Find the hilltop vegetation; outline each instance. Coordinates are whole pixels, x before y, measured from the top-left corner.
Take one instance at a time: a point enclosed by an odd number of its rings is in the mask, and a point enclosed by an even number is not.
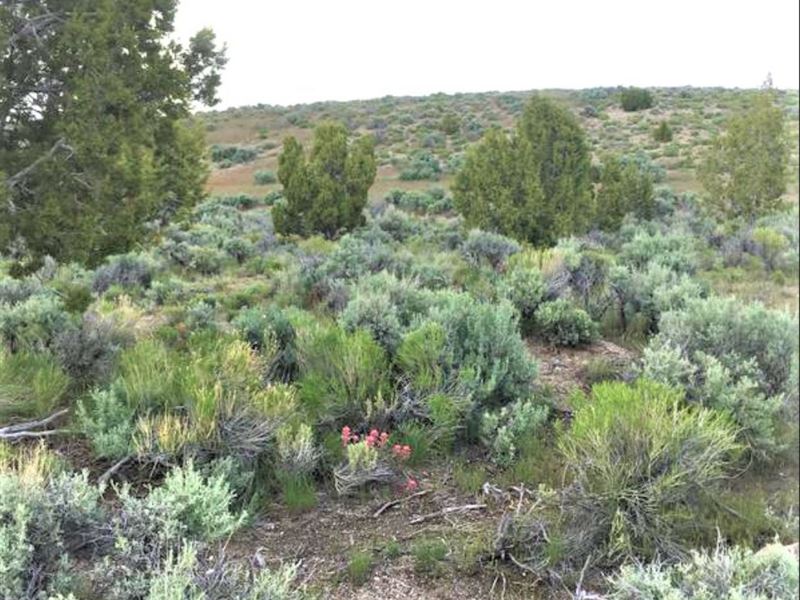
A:
[[[265,599],[406,597],[721,598],[756,600],[797,598],[798,475],[798,95],[797,91],[603,88],[568,92],[462,94],[283,107],[252,107],[188,115],[189,98],[212,100],[223,58],[205,31],[189,47],[122,70],[134,83],[162,59],[168,92],[155,106],[132,101],[115,69],[99,80],[70,75],[59,85],[119,90],[100,107],[55,107],[31,146],[33,116],[22,126],[1,115],[11,135],[0,147],[5,218],[0,234],[0,599]],[[137,18],[175,5],[142,1],[86,15],[66,28],[43,13],[0,12],[7,68],[29,27],[55,26],[53,58],[73,47],[70,35],[88,35],[87,66],[124,31],[148,47],[162,45],[170,23]],[[76,213],[74,184],[95,190],[85,211]],[[149,128],[125,135],[151,111],[161,116]],[[43,66],[31,41],[30,64]]]

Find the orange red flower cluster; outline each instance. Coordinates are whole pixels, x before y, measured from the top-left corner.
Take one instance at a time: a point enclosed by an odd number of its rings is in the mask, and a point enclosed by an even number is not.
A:
[[[378,449],[383,448],[387,445],[390,435],[388,432],[377,429],[373,429],[363,438],[353,432],[350,426],[345,425],[341,431],[341,440],[344,447],[350,444],[357,443],[362,440],[368,447]],[[392,455],[399,460],[406,460],[410,457],[412,449],[409,445],[394,444],[391,448]]]

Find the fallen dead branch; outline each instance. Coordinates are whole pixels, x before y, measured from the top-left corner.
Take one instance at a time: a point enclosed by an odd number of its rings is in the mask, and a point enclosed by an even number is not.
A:
[[[487,504],[468,504],[463,506],[448,507],[436,512],[431,513],[414,517],[408,522],[411,524],[417,524],[432,519],[445,516],[446,515],[454,513],[465,512],[472,510],[481,510],[487,508]]]
[[[64,415],[68,413],[69,409],[63,409],[43,419],[10,425],[4,427],[0,427],[0,439],[11,440],[29,437],[42,437],[67,432],[63,429],[55,429],[39,431],[34,431],[49,424]]]
[[[422,496],[428,494],[430,490],[423,490],[407,496],[388,502],[383,505],[373,514],[373,518],[377,518],[379,516],[388,509],[403,503],[411,499]]]
[[[132,456],[128,455],[117,462],[108,469],[99,477],[98,481],[98,485],[104,485],[115,473],[132,459]]]

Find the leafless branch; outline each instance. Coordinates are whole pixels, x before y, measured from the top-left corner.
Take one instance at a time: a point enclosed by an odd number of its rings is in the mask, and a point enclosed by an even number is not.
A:
[[[62,416],[68,413],[70,409],[62,409],[43,419],[10,425],[0,428],[0,437],[4,437],[13,434],[27,431],[47,425]]]
[[[383,505],[373,514],[373,518],[377,518],[379,516],[388,509],[394,506],[396,506],[409,500],[418,497],[428,494],[430,490],[422,490],[424,491],[417,492],[411,495],[407,496],[388,502]]]
[[[432,519],[444,516],[453,513],[484,509],[488,506],[485,504],[468,504],[466,505],[452,507],[448,507],[436,512],[418,516],[413,518],[408,522],[411,524],[417,524]]]

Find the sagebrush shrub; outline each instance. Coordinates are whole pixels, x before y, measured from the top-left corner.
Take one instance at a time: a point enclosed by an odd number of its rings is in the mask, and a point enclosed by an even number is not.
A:
[[[277,182],[277,177],[273,171],[267,170],[259,170],[254,173],[254,181],[256,185],[266,185],[271,184]]]
[[[145,510],[159,514],[164,523],[163,535],[172,537],[176,540],[184,538],[211,541],[222,538],[233,532],[242,522],[241,516],[234,514],[231,509],[235,495],[226,480],[219,474],[205,477],[189,463],[186,467],[176,467],[171,470],[164,481],[163,485],[152,490],[144,500],[123,494],[122,501],[128,510],[143,510],[138,504],[143,503]]]
[[[367,293],[358,293],[352,297],[343,311],[339,319],[341,326],[347,331],[352,333],[358,329],[366,330],[387,352],[392,353],[400,342],[401,338],[401,327],[396,309],[388,295],[380,293]]]
[[[93,313],[86,313],[79,326],[66,328],[56,336],[53,346],[54,353],[65,370],[79,385],[84,386],[105,382],[114,369],[119,351],[129,342],[129,337],[110,320]]]
[[[686,357],[692,357],[699,351],[715,357],[727,368],[735,372],[742,360],[753,359],[758,370],[755,378],[761,390],[769,396],[784,392],[790,373],[791,358],[798,348],[797,322],[785,312],[767,309],[760,303],[745,304],[733,298],[711,298],[690,300],[683,309],[670,311],[663,314],[659,323],[658,342],[676,345]]]
[[[537,371],[536,363],[530,355],[519,333],[517,312],[508,301],[491,304],[476,301],[468,295],[450,292],[441,292],[436,297],[427,319],[441,326],[443,338],[435,364],[440,368],[446,380],[455,385],[461,386],[479,404],[503,403],[527,395],[531,388]]]
[[[559,299],[544,303],[539,307],[534,316],[536,332],[547,342],[554,345],[567,346],[580,346],[591,342],[597,337],[598,331],[597,325],[584,310],[576,307],[566,300]]]
[[[528,329],[531,325],[530,321],[537,309],[544,300],[547,292],[547,286],[540,270],[521,266],[511,269],[503,278],[498,285],[500,295],[510,301],[515,307],[519,311],[523,325]]]
[[[695,279],[684,273],[677,273],[668,267],[658,263],[651,263],[641,270],[633,269],[622,266],[614,266],[609,273],[609,282],[617,307],[620,324],[623,330],[638,317],[644,321],[647,332],[653,332],[657,330],[659,319],[664,312],[683,308],[688,301],[692,299],[705,297],[706,293],[704,286]]]
[[[70,566],[67,561],[70,548],[83,536],[97,530],[104,517],[99,502],[103,490],[88,483],[88,474],[57,474],[35,479],[25,478],[16,471],[3,470],[0,474],[0,594],[4,598],[21,598],[44,597],[49,593],[68,592],[63,586],[69,582]]]
[[[513,403],[494,411],[486,411],[481,415],[480,434],[482,443],[489,449],[492,460],[499,465],[505,467],[510,465],[516,457],[521,445],[529,441],[537,435],[547,420],[549,412],[548,406],[531,400],[518,400]]]
[[[676,346],[667,342],[654,341],[643,352],[642,375],[648,379],[686,390],[688,400],[731,415],[738,426],[742,437],[758,456],[767,457],[780,450],[781,446],[777,439],[776,428],[777,419],[785,399],[780,395],[768,397],[758,388],[758,370],[753,359],[738,362],[729,367],[712,355],[699,351],[689,358]]]
[[[658,232],[637,231],[630,240],[621,245],[619,257],[619,262],[635,269],[643,269],[654,263],[660,264],[675,272],[693,274],[697,267],[697,259],[693,239],[679,233],[670,233],[665,235]]]
[[[519,244],[514,240],[499,234],[473,229],[469,233],[461,248],[461,252],[467,261],[474,266],[478,267],[487,262],[495,270],[501,270],[509,257],[520,250]]]
[[[49,347],[57,335],[67,327],[71,318],[64,308],[60,299],[51,294],[44,293],[32,295],[15,304],[8,304],[0,303],[0,338],[10,349],[15,350],[24,348],[33,349],[44,349]]]
[[[645,565],[636,563],[622,567],[618,574],[609,578],[609,600],[790,600],[797,599],[798,579],[798,563],[796,557],[781,544],[771,544],[755,554],[747,548],[718,546],[712,551],[692,551],[691,557],[678,564],[653,563]]]
[[[96,455],[100,457],[119,459],[132,454],[132,439],[134,431],[134,422],[135,410],[127,402],[120,385],[115,385],[105,390],[99,389],[92,392],[88,398],[80,400],[78,404],[77,419],[80,430],[89,440]]]
[[[106,264],[98,268],[95,273],[92,285],[94,291],[100,293],[104,292],[113,285],[120,286],[124,288],[148,288],[153,278],[154,268],[152,262],[145,258],[134,254],[128,254],[110,257],[106,260]]]

